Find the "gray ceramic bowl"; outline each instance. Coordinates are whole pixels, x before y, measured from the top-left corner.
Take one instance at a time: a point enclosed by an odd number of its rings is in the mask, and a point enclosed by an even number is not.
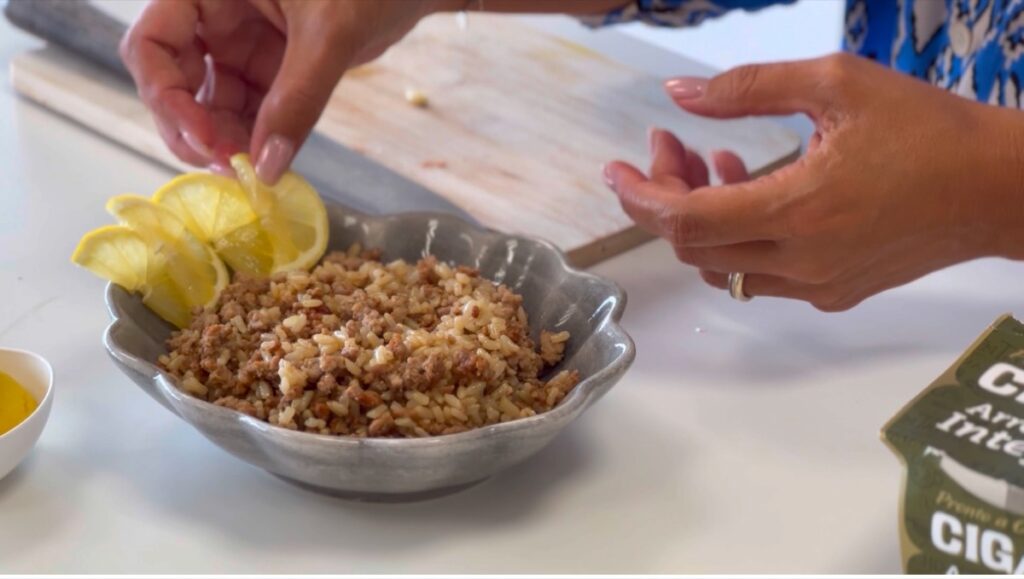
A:
[[[143,305],[139,297],[110,284],[105,300],[113,319],[104,336],[104,344],[117,365],[154,399],[199,430],[202,434],[232,455],[290,481],[325,492],[370,500],[408,500],[446,493],[474,484],[537,453],[617,382],[634,359],[634,344],[618,323],[625,307],[625,294],[613,283],[569,267],[562,253],[547,242],[505,235],[474,226],[452,216],[419,213],[379,217],[360,215],[339,205],[328,203],[331,249],[344,249],[356,242],[383,250],[385,259],[416,260],[429,253],[442,260],[478,267],[485,277],[506,284],[523,295],[535,339],[539,328],[572,332],[562,367],[579,370],[582,380],[566,398],[551,411],[531,417],[456,434],[417,439],[363,439],[294,432],[191,397],[174,387],[172,378],[155,366],[172,328]]]

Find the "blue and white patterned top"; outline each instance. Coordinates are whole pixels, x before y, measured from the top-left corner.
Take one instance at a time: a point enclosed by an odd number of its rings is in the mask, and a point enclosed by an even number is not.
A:
[[[1018,108],[1024,107],[1021,92],[1024,80],[1024,0],[847,0],[843,49],[872,59],[966,97],[989,103]],[[691,26],[734,9],[755,10],[776,4],[789,4],[796,0],[633,0],[626,6],[603,16],[588,19],[587,24],[600,25],[629,21],[641,21],[660,26]]]

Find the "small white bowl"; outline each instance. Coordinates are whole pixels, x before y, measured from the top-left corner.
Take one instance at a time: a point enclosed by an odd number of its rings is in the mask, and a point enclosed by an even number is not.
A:
[[[0,348],[0,370],[13,378],[34,397],[38,404],[34,412],[16,427],[0,436],[0,480],[10,473],[29,453],[37,441],[49,417],[53,396],[53,371],[51,365],[39,355],[21,350]]]

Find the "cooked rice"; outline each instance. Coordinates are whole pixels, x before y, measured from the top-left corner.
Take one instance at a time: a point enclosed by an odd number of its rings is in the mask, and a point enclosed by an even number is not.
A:
[[[189,327],[174,333],[167,343],[171,353],[160,358],[160,365],[174,377],[179,388],[190,395],[290,429],[323,434],[390,437],[418,437],[454,433],[542,413],[554,407],[580,380],[577,371],[562,371],[545,381],[538,378],[544,369],[562,361],[569,332],[540,332],[539,352],[530,337],[521,295],[481,277],[476,269],[450,266],[429,256],[413,265],[401,260],[381,264],[378,253],[355,246],[347,252],[332,252],[311,272],[293,272],[264,279],[236,275],[213,306],[197,314]]]

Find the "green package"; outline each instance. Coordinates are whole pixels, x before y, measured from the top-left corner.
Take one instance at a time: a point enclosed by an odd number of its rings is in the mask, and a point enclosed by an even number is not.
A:
[[[884,428],[881,436],[906,466],[900,512],[900,533],[904,570],[910,573],[1009,573],[1024,574],[1024,324],[1006,315],[995,322],[950,369],[907,405]]]

